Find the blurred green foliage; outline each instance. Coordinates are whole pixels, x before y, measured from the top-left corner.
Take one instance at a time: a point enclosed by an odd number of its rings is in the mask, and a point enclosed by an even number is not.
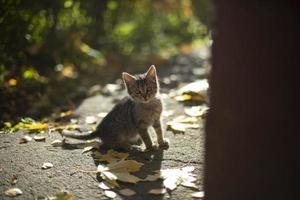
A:
[[[123,62],[137,59],[152,55],[169,55],[175,53],[180,45],[191,43],[195,39],[207,39],[208,31],[207,27],[198,20],[195,13],[195,9],[199,3],[189,0],[93,0],[45,0],[41,1],[31,0],[0,0],[0,9],[0,82],[4,81],[5,77],[14,76],[26,78],[38,77],[38,73],[46,74],[58,65],[67,65],[71,64],[81,71],[94,67],[110,65],[111,58],[118,58]]]
[[[29,117],[40,118],[51,113],[74,109],[75,105],[89,94],[88,88],[96,84],[110,82],[119,77],[121,70],[127,70],[129,66],[131,72],[144,71],[145,66],[152,64],[162,65],[166,60],[177,53],[188,52],[191,43],[209,44],[209,38],[208,22],[206,14],[207,0],[59,0],[0,0],[0,128],[3,121],[18,121],[23,117]],[[140,71],[139,67],[143,67]]]

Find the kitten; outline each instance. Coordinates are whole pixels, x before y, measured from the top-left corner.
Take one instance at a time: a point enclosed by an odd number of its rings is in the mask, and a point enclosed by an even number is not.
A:
[[[155,66],[153,64],[146,73],[133,76],[125,72],[122,73],[122,78],[126,87],[129,97],[126,97],[113,107],[113,108],[103,119],[101,123],[97,126],[96,131],[88,135],[78,135],[62,134],[65,136],[80,139],[89,139],[97,137],[101,139],[102,143],[110,148],[117,148],[130,149],[131,145],[140,138],[143,140],[147,150],[153,150],[157,148],[152,142],[148,129],[152,126],[156,132],[159,148],[168,149],[169,145],[168,139],[164,137],[161,119],[161,115],[163,108],[159,92],[159,85]]]

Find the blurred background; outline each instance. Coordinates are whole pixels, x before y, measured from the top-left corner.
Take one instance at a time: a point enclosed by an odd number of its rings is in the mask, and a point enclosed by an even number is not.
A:
[[[121,0],[45,0],[41,1],[27,0],[2,0],[0,8],[0,95],[0,121],[15,121],[23,117],[41,118],[55,112],[61,112],[74,109],[79,102],[88,96],[103,92],[109,83],[120,84],[120,72],[125,71],[133,73],[143,72],[152,64],[158,66],[161,76],[168,77],[172,71],[174,77],[161,79],[163,86],[174,87],[182,80],[177,78],[176,84],[172,86],[172,80],[176,80],[176,75],[183,71],[196,75],[204,74],[199,69],[207,58],[207,51],[211,44],[210,34],[211,14],[211,8],[209,0]],[[191,75],[186,79],[194,79]],[[109,90],[115,86],[111,84]],[[186,59],[192,57],[192,61]],[[191,68],[183,68],[188,65]]]

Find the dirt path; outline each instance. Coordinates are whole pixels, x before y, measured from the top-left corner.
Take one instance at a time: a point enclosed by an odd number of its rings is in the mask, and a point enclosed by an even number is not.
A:
[[[23,144],[19,144],[19,140],[25,133],[20,131],[10,134],[6,133],[0,133],[0,199],[12,199],[2,194],[8,188],[16,187],[24,191],[22,195],[13,198],[14,199],[36,199],[40,197],[53,196],[62,189],[71,192],[75,199],[108,199],[104,195],[104,191],[98,187],[99,182],[96,178],[96,174],[90,174],[79,172],[75,172],[79,169],[86,170],[96,170],[97,167],[90,153],[83,154],[81,149],[66,150],[60,147],[52,147],[51,142],[56,139],[61,139],[59,132],[46,133],[42,134],[47,137],[45,142],[37,142],[33,141]],[[197,177],[196,183],[200,190],[202,189],[203,162],[204,160],[204,145],[203,122],[201,119],[199,129],[188,129],[185,134],[179,134],[175,135],[167,130],[165,135],[170,139],[170,148],[165,151],[158,151],[154,153],[130,152],[130,157],[144,164],[137,176],[144,177],[155,170],[187,166],[194,166]],[[162,181],[155,181],[153,182],[143,182],[135,184],[121,184],[122,188],[129,188],[134,190],[137,194],[131,197],[127,197],[118,195],[116,199],[141,199],[145,200],[149,199],[192,199],[191,194],[196,191],[192,189],[179,186],[176,190],[161,196],[156,196],[146,193],[151,189],[161,187]],[[84,124],[84,120],[86,116],[96,116],[100,112],[107,112],[114,104],[116,100],[124,96],[124,91],[116,95],[110,96],[106,96],[100,95],[88,98],[80,105],[74,114],[78,119],[80,124]],[[164,123],[183,113],[183,105],[166,97],[165,102],[165,110],[174,110],[173,114],[164,118]],[[40,169],[44,162],[49,162],[53,163],[54,167],[46,170]],[[17,182],[14,186],[11,183],[13,176],[17,176]],[[165,92],[168,91],[164,85],[161,91]],[[191,72],[187,70],[186,74],[182,73],[183,76]]]

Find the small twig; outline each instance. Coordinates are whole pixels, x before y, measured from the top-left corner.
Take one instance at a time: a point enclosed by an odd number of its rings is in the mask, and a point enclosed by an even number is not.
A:
[[[97,170],[84,170],[76,168],[75,167],[75,171],[74,171],[70,174],[71,176],[75,174],[76,173],[80,172],[85,173],[89,173],[87,174],[92,173],[98,173]]]
[[[178,159],[174,159],[168,158],[170,159],[163,158],[165,159],[154,159],[152,160],[158,161],[162,161],[167,160],[171,161],[184,163],[185,165],[189,165],[190,163],[195,164],[204,164],[202,162],[192,161],[191,160],[187,161],[182,160]]]

